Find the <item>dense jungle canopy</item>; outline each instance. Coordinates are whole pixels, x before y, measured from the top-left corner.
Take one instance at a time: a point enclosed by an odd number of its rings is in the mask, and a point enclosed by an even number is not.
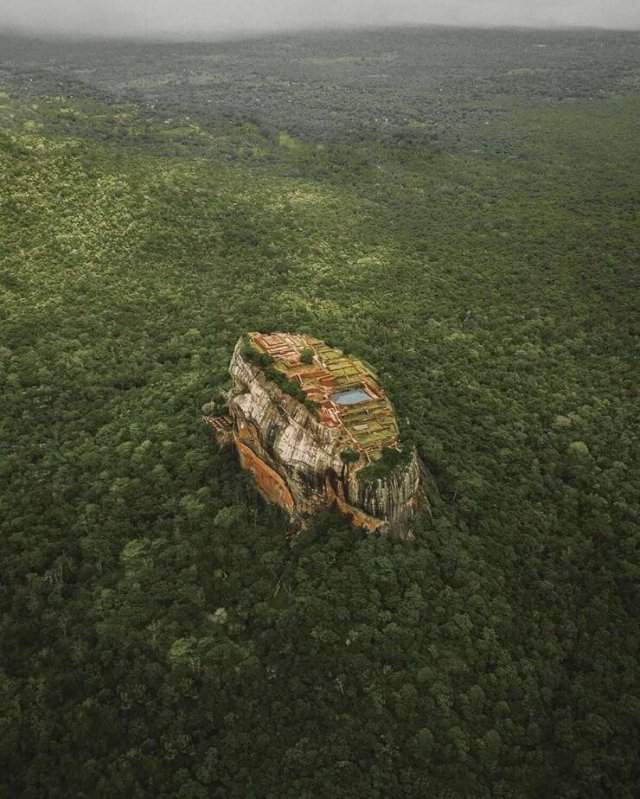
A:
[[[34,42],[3,36],[0,46],[0,798],[130,799],[510,798],[633,799],[640,783],[638,344],[640,221],[640,36],[631,33],[426,30],[270,37],[247,42],[180,44]],[[337,514],[324,514],[292,542],[286,516],[262,501],[230,452],[216,449],[199,408],[225,388],[231,348],[244,330],[300,330],[338,343],[374,364],[439,488],[439,498],[410,543],[351,529]]]

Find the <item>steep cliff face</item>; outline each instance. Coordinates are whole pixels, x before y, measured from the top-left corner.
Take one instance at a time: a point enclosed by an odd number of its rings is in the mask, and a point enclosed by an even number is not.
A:
[[[358,361],[310,337],[285,334],[251,334],[237,343],[230,365],[233,386],[228,398],[228,419],[218,423],[227,437],[230,430],[243,467],[251,471],[260,490],[267,499],[280,505],[293,515],[303,517],[335,504],[357,524],[372,529],[391,529],[404,534],[419,502],[423,468],[415,452],[411,452],[386,473],[367,475],[367,467],[378,462],[385,448],[397,448],[397,426],[391,405],[370,369]]]

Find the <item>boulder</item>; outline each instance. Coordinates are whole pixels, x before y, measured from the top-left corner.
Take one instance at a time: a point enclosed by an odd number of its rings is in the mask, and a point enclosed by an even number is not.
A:
[[[355,524],[371,530],[388,530],[404,536],[410,535],[410,522],[421,502],[426,502],[421,489],[424,468],[414,448],[404,451],[400,447],[398,426],[392,405],[370,367],[313,337],[286,333],[251,333],[238,341],[229,365],[233,385],[228,397],[229,416],[226,421],[243,467],[251,471],[263,496],[287,510],[291,516],[301,520],[334,505],[350,517]]]

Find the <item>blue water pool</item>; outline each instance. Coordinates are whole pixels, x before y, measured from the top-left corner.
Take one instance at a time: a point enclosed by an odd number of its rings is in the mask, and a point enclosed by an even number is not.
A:
[[[343,391],[333,395],[332,398],[335,403],[342,405],[351,405],[371,400],[372,398],[367,392],[360,388]]]

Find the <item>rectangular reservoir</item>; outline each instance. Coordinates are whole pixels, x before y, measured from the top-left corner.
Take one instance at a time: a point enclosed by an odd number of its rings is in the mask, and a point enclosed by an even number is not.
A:
[[[332,395],[331,399],[337,404],[342,405],[353,405],[361,402],[373,400],[373,397],[362,388],[356,388],[343,391]]]

